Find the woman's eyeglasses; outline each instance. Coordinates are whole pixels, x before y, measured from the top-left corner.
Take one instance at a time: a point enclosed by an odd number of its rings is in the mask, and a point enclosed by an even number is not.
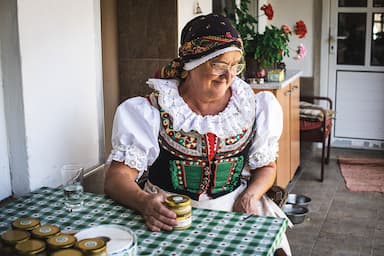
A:
[[[217,75],[219,76],[224,74],[228,72],[232,75],[239,75],[244,70],[245,66],[245,64],[240,63],[231,66],[227,64],[219,62],[211,62],[211,70],[213,75]]]

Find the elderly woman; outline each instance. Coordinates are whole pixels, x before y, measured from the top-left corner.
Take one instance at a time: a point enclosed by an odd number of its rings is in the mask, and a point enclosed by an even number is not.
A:
[[[112,139],[113,149],[110,156],[111,164],[106,176],[105,192],[118,202],[141,213],[148,228],[153,231],[172,230],[176,223],[176,215],[162,204],[166,195],[172,193],[188,195],[192,200],[192,206],[198,207],[263,215],[272,215],[281,214],[280,209],[263,195],[273,185],[276,175],[275,159],[278,151],[278,142],[282,129],[282,110],[274,96],[268,92],[254,94],[249,85],[237,77],[243,70],[242,57],[243,49],[241,40],[238,33],[227,18],[216,14],[196,17],[188,23],[182,31],[179,57],[163,68],[157,73],[158,79],[149,79],[147,83],[156,91],[147,97],[137,97],[126,100],[118,108],[115,116]],[[137,184],[137,180],[146,170],[148,177],[143,189]],[[243,181],[244,174],[248,176],[248,182]]]

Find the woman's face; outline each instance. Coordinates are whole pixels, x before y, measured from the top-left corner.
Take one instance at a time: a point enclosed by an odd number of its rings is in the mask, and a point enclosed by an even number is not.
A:
[[[239,66],[234,66],[240,62],[242,56],[241,52],[237,51],[230,51],[232,52],[227,52],[202,64],[189,72],[187,79],[191,80],[187,82],[192,82],[195,89],[199,90],[200,94],[205,96],[214,98],[223,96],[231,85],[233,79],[236,75],[236,68]],[[230,68],[232,71],[231,73]]]

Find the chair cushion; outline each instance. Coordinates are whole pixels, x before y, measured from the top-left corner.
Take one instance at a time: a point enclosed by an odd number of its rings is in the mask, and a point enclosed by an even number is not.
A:
[[[328,137],[329,134],[332,126],[332,119],[328,119],[326,122],[326,127],[325,131],[323,131],[322,126],[322,122],[316,122],[305,120],[300,120],[300,139],[304,141],[321,142]]]
[[[327,118],[332,118],[335,112],[333,110],[327,109],[322,108],[320,105],[318,105],[303,101],[300,101],[300,119],[303,119],[311,121],[323,121],[324,115],[322,111],[320,109],[324,109],[326,112]],[[318,109],[314,109],[314,108],[318,108]]]
[[[312,130],[321,129],[323,122],[321,121],[313,121],[302,119],[300,117],[300,130],[303,131],[308,131]],[[332,119],[328,119],[326,122],[326,126],[329,127],[331,125]]]

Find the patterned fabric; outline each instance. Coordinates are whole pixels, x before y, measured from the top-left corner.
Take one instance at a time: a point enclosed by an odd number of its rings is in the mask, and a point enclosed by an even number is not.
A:
[[[227,138],[220,139],[214,133],[200,134],[194,131],[189,132],[179,131],[174,131],[172,123],[172,117],[158,105],[158,93],[154,92],[149,98],[152,104],[158,108],[160,112],[161,120],[159,139],[160,153],[158,158],[149,169],[149,179],[153,184],[158,186],[167,191],[172,192],[185,194],[198,201],[201,194],[206,193],[213,198],[224,195],[231,192],[240,185],[240,175],[247,161],[247,156],[255,130],[253,126],[248,129],[244,129],[241,134]]]
[[[325,118],[330,119],[334,117],[335,112],[332,110],[324,108],[319,105],[303,101],[300,101],[300,118],[310,121],[318,121],[322,122],[324,118],[324,115],[322,110],[325,110],[327,117]]]
[[[183,79],[183,69],[184,63],[200,58],[220,49],[232,46],[238,47],[239,49],[243,49],[243,43],[238,33],[231,23],[229,19],[221,15],[215,14],[198,16],[186,24],[182,31],[181,38],[181,46],[179,49],[179,57],[173,60],[155,73],[155,78],[175,79]]]
[[[70,213],[63,208],[63,193],[62,189],[42,188],[16,200],[0,208],[0,234],[10,228],[10,223],[18,218],[28,216],[40,219],[42,224],[57,224],[63,232],[72,232],[104,224],[111,224],[122,225],[134,231],[137,237],[137,255],[197,255],[255,255],[272,256],[280,243],[287,227],[287,220],[282,218],[254,216],[247,218],[247,214],[192,208],[192,225],[189,229],[169,232],[151,232],[145,227],[143,219],[138,213],[124,207],[104,195],[98,195],[90,193],[84,193],[84,210]]]

